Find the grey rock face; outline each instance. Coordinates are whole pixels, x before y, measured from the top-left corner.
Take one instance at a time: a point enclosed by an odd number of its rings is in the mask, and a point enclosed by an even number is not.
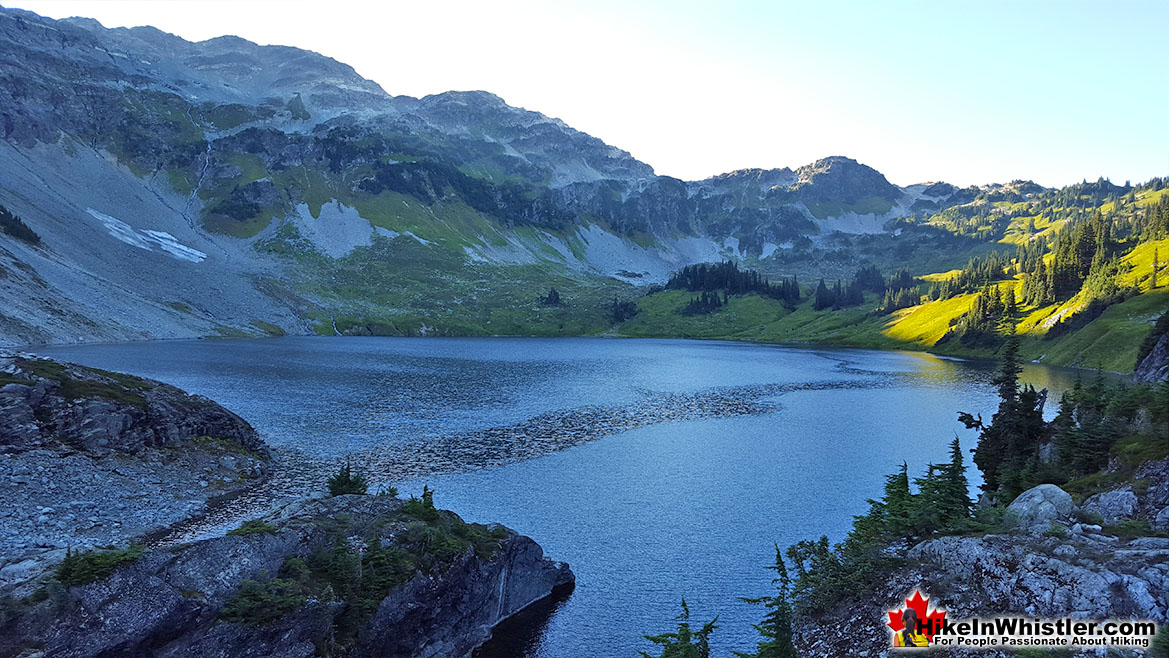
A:
[[[1161,531],[1169,531],[1169,458],[1158,460],[1150,461],[1141,466],[1136,473],[1136,478],[1143,480],[1147,485],[1141,497],[1139,517],[1149,520],[1154,529]]]
[[[10,655],[36,643],[50,655],[191,657],[272,656],[308,658],[329,645],[335,655],[411,657],[465,656],[490,636],[490,627],[559,588],[570,587],[574,577],[566,565],[547,560],[536,542],[500,528],[492,529],[490,544],[466,545],[453,555],[438,556],[413,540],[420,523],[403,510],[403,501],[379,496],[345,496],[293,504],[269,516],[273,531],[205,540],[188,546],[151,550],[133,564],[120,568],[105,580],[57,591],[56,599],[29,604],[0,627],[0,655]],[[359,563],[371,551],[389,547],[417,557],[417,571],[383,597],[343,646],[329,644],[340,635],[335,626],[349,605],[322,589],[267,624],[224,621],[220,611],[235,598],[244,579],[268,579],[280,572],[287,559],[298,558],[312,565],[322,550],[340,550]],[[469,528],[452,513],[438,511],[426,527]]]
[[[1150,537],[1111,545],[1104,550],[1092,535],[1077,536],[1067,542],[1054,539],[1023,541],[1016,538],[990,535],[985,537],[946,537],[925,542],[911,549],[907,556],[910,561],[929,564],[933,581],[962,583],[962,593],[956,600],[969,599],[962,607],[979,611],[994,610],[1012,611],[1033,615],[1067,615],[1083,618],[1138,615],[1164,622],[1169,607],[1169,544]],[[1079,554],[1093,555],[1093,560],[1075,559]],[[951,594],[945,603],[955,607],[955,597]]]
[[[867,197],[881,198],[891,202],[901,197],[901,190],[888,182],[884,176],[875,170],[846,157],[835,156],[819,160],[796,170],[798,181],[792,189],[802,201],[821,202],[830,200],[854,203]]]
[[[1049,528],[1052,522],[1066,521],[1076,507],[1070,495],[1054,484],[1042,484],[1023,492],[1008,506],[1008,511],[1017,527],[1035,534],[1041,534]]]
[[[147,448],[171,447],[201,437],[227,443],[258,455],[266,455],[267,451],[255,430],[241,418],[206,398],[191,395],[163,383],[86,367],[0,351],[0,369],[5,371],[0,387],[0,451],[17,452],[41,448],[84,452],[96,456],[118,453],[135,455]]]
[[[1155,344],[1153,349],[1136,367],[1134,371],[1134,378],[1139,382],[1160,382],[1169,381],[1169,332],[1161,335]]]
[[[1169,507],[1159,510],[1153,519],[1151,524],[1153,528],[1159,531],[1169,531]]]
[[[917,589],[935,605],[947,610],[950,619],[1009,614],[1057,618],[1067,616],[1084,619],[1117,618],[1153,619],[1163,624],[1169,611],[1169,539],[1156,537],[1106,541],[1099,535],[1073,535],[1065,539],[1032,537],[1018,532],[1012,535],[960,536],[943,537],[921,543],[907,551],[905,565],[880,579],[875,585],[817,618],[796,618],[794,631],[801,657],[830,658],[841,656],[890,656],[888,630],[879,622]],[[936,649],[931,656],[1011,656],[1009,652]],[[840,629],[831,626],[833,620],[843,625]],[[1084,651],[1076,656],[1098,655]]]
[[[1106,524],[1114,524],[1120,521],[1134,518],[1138,507],[1138,498],[1129,486],[1118,490],[1100,493],[1089,497],[1082,506],[1083,511],[1100,516]]]

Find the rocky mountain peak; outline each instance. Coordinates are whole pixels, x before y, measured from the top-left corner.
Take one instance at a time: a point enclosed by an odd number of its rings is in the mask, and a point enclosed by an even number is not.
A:
[[[16,19],[41,28],[59,32],[65,48],[48,49],[47,44],[35,38],[12,38],[9,44],[47,63],[67,62],[87,68],[112,64],[123,80],[134,80],[136,88],[159,88],[178,93],[193,102],[241,103],[256,106],[271,98],[287,99],[301,92],[310,109],[325,113],[385,111],[389,95],[377,84],[360,76],[351,66],[315,52],[286,46],[260,45],[236,36],[222,36],[198,42],[192,42],[153,27],[107,28],[94,19],[72,18],[56,21],[27,12],[0,9],[0,21]]]
[[[716,175],[700,182],[717,185],[739,182],[749,182],[767,187],[782,186],[786,187],[796,183],[795,173],[788,167],[767,169],[757,168],[747,168]]]
[[[901,190],[892,184],[877,170],[844,156],[830,156],[796,169],[797,182],[791,188],[804,200],[819,201],[838,200],[847,203],[854,203],[866,197],[876,197],[891,201],[901,197]]]

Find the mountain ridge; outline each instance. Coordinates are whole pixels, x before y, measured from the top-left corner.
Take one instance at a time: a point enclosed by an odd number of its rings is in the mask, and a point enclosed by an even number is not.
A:
[[[1027,181],[962,188],[941,181],[897,187],[876,169],[844,156],[829,156],[796,168],[742,169],[691,182],[660,175],[630,153],[539,112],[514,107],[488,91],[450,91],[418,98],[392,95],[342,62],[289,46],[262,46],[230,35],[193,43],[150,27],[106,29],[91,19],[48,20],[28,11],[0,9],[0,201],[42,238],[36,247],[0,235],[1,342],[13,344],[308,332],[573,334],[602,332],[613,326],[605,309],[615,296],[629,300],[688,264],[729,259],[772,276],[848,276],[860,264],[943,272],[995,247],[987,232],[967,233],[962,227],[994,217],[993,227],[1005,226],[1034,199],[1055,192]],[[554,286],[575,303],[551,309],[538,302]]]

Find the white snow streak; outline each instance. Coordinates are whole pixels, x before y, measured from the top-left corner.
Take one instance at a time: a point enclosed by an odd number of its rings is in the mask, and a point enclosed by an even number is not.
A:
[[[206,259],[206,254],[182,244],[172,235],[167,232],[151,230],[138,230],[120,220],[88,207],[88,214],[101,221],[111,236],[125,243],[144,250],[153,251],[156,246],[176,259],[199,263]]]

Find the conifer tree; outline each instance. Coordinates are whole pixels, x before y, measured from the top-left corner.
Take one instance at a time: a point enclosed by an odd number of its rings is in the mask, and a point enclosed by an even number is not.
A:
[[[1013,334],[1008,337],[1003,350],[1000,368],[993,381],[999,393],[1000,403],[990,425],[984,425],[981,419],[975,419],[968,413],[959,413],[959,419],[969,428],[977,428],[981,430],[974,458],[984,477],[983,489],[989,493],[1001,491],[1010,500],[1023,490],[1029,478],[1025,477],[1028,470],[1037,468],[1039,446],[1047,436],[1048,428],[1042,417],[1042,409],[1038,409],[1039,395],[1031,386],[1020,391],[1017,377],[1021,371],[1018,354],[1019,338]]]
[[[948,513],[945,518],[947,522],[970,517],[971,509],[971,502],[969,496],[969,484],[965,474],[966,469],[959,440],[956,435],[950,445],[951,462],[944,467],[942,474],[942,482],[943,504]]]
[[[367,483],[364,477],[359,474],[353,474],[349,461],[347,460],[344,466],[340,467],[338,471],[328,479],[327,483],[330,495],[334,496],[348,494],[363,494],[367,493]]]
[[[909,479],[907,471],[907,463],[903,462],[899,471],[886,477],[886,481],[884,489],[883,509],[886,532],[897,537],[907,536],[911,531],[913,526],[912,521],[914,502],[909,486]]]
[[[764,605],[768,610],[761,624],[752,625],[764,639],[757,643],[757,650],[753,653],[733,652],[740,658],[795,658],[797,654],[794,645],[792,623],[793,612],[789,597],[790,581],[779,547],[775,545],[776,555],[775,564],[767,568],[777,573],[772,583],[776,588],[776,593],[770,596],[755,598],[742,598],[744,602]]]
[[[710,658],[709,637],[717,627],[717,617],[704,625],[697,631],[692,630],[689,622],[690,611],[684,597],[681,602],[682,612],[677,618],[677,631],[650,636],[643,636],[649,641],[662,647],[662,653],[656,657],[643,651],[638,651],[643,658]]]
[[[815,310],[822,310],[833,305],[835,301],[831,291],[826,285],[823,279],[820,279],[815,292],[815,297],[813,306]]]
[[[943,528],[945,512],[942,480],[939,474],[940,466],[929,464],[925,475],[914,480],[919,492],[913,497],[913,503],[910,509],[910,524],[911,530],[908,534],[914,538],[924,537],[932,534]]]

